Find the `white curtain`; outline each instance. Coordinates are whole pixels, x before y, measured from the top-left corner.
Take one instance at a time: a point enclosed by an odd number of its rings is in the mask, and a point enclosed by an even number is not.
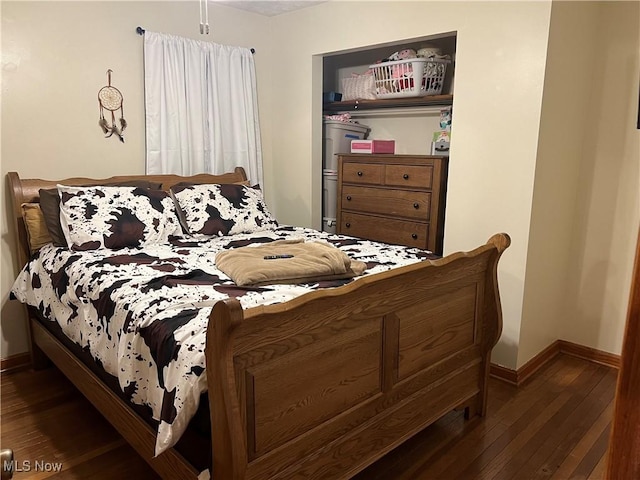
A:
[[[248,48],[227,46],[164,34],[146,31],[144,42],[146,130],[146,170],[148,174],[167,173],[190,175],[201,173],[223,174],[238,166],[244,167],[252,183],[262,183],[262,160],[258,114],[255,69],[253,55]]]

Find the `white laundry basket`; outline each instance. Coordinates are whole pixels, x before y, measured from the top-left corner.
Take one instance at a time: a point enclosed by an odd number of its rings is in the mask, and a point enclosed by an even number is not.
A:
[[[381,99],[389,98],[416,97],[430,95],[438,95],[442,93],[447,66],[451,60],[437,59],[412,58],[403,60],[384,62],[370,66],[375,80],[376,96]]]

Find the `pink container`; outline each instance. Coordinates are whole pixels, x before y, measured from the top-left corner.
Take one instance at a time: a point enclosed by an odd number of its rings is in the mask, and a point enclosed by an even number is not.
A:
[[[395,154],[395,140],[351,140],[351,153],[380,154]]]

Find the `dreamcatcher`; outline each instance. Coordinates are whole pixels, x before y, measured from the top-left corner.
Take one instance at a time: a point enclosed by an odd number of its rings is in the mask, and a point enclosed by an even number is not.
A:
[[[107,70],[108,81],[108,85],[100,89],[98,93],[98,98],[100,110],[100,114],[99,125],[106,135],[105,139],[115,134],[124,144],[124,137],[123,133],[128,124],[123,116],[123,97],[120,91],[111,85],[111,77],[112,69]],[[111,126],[105,117],[104,110],[111,112]],[[120,110],[120,116],[117,124],[115,112]]]

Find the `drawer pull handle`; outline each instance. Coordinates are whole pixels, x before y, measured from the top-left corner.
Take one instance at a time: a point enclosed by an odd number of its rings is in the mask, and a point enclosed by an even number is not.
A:
[[[414,233],[411,235],[412,239],[416,240],[418,237],[419,236],[415,233]]]
[[[351,201],[352,197],[349,195],[347,195],[346,199],[348,200],[346,201]]]
[[[405,173],[403,176],[404,179],[407,180],[409,179],[409,175]]]
[[[350,228],[350,226],[351,226],[349,222],[348,222],[344,225],[348,228]]]
[[[363,176],[363,172],[362,171],[358,171],[357,174],[360,178],[361,177]]]
[[[414,203],[413,205],[414,209],[419,209],[419,203]]]

